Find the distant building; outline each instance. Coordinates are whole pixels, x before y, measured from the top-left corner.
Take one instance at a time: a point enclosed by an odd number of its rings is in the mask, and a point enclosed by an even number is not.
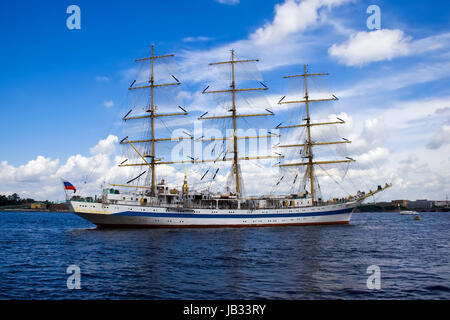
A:
[[[433,203],[435,207],[448,207],[448,201],[434,201],[434,203]]]
[[[395,206],[390,202],[375,202],[377,203],[373,203],[371,204],[383,209],[389,210]],[[370,203],[367,203],[367,205],[371,205]]]
[[[378,202],[375,204],[381,207],[387,207],[392,205],[392,203],[388,202]]]
[[[430,201],[426,199],[417,199],[419,200],[411,201],[409,202],[407,206],[408,209],[431,209],[433,206],[433,201]]]
[[[61,203],[57,204],[51,204],[49,208],[50,211],[69,211],[69,208],[67,204],[65,203]]]
[[[35,203],[31,203],[30,206],[31,209],[46,209],[47,207],[45,203],[41,203],[37,202]]]
[[[407,207],[410,201],[408,200],[392,200],[391,203],[396,206]]]

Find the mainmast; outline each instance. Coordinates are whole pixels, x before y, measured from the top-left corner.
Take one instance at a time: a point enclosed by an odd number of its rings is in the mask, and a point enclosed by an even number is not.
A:
[[[276,136],[272,134],[263,136],[249,136],[241,137],[237,136],[237,118],[243,117],[262,116],[270,116],[274,115],[273,113],[253,114],[237,114],[236,97],[236,93],[245,91],[268,90],[266,86],[258,88],[236,88],[235,75],[235,64],[253,62],[258,62],[258,59],[240,60],[236,60],[234,50],[231,50],[231,60],[227,61],[211,63],[208,65],[214,65],[229,64],[231,67],[231,84],[230,89],[210,91],[206,91],[208,87],[202,92],[203,94],[210,93],[220,93],[229,92],[232,96],[232,105],[230,110],[227,110],[232,113],[228,116],[218,116],[204,117],[205,114],[199,118],[199,120],[225,118],[232,118],[233,136],[220,139],[198,139],[201,141],[225,140],[232,139],[233,141],[233,159],[227,159],[225,158],[221,161],[233,160],[232,171],[235,176],[236,194],[240,198],[242,190],[240,180],[239,161],[242,160],[261,159],[274,158],[281,158],[278,156],[269,156],[247,157],[239,157],[238,150],[238,139],[262,138],[265,137],[272,137]],[[191,161],[194,162],[204,162],[210,160],[204,160],[202,161]]]
[[[156,113],[157,108],[154,97],[154,90],[159,87],[180,85],[181,84],[177,78],[173,75],[171,76],[178,82],[172,83],[163,83],[159,84],[155,83],[155,68],[154,64],[156,60],[175,56],[171,54],[155,56],[154,51],[154,44],[151,47],[151,56],[135,60],[135,62],[140,62],[150,60],[151,64],[150,78],[147,85],[133,87],[135,80],[128,89],[133,90],[146,89],[150,88],[150,99],[148,108],[146,111],[150,115],[128,117],[128,115],[131,111],[123,118],[124,121],[147,118],[150,118],[151,134],[150,139],[136,140],[129,140],[128,137],[124,138],[120,143],[126,143],[130,144],[144,162],[143,163],[127,164],[121,164],[118,166],[149,166],[151,169],[151,185],[150,187],[153,195],[155,195],[156,181],[156,165],[161,164],[160,159],[156,159],[156,146],[155,142],[162,141],[178,141],[182,139],[192,139],[192,137],[160,138],[161,139],[155,138],[155,118],[180,115],[185,115],[189,114],[181,107],[178,107],[185,112],[175,113],[165,113],[167,114]],[[136,143],[145,143],[151,142],[151,155],[146,154],[142,155],[134,145]],[[118,185],[119,186],[137,187],[138,186]],[[146,158],[151,158],[150,162],[146,161]]]
[[[348,158],[346,160],[328,161],[314,161],[313,146],[318,146],[346,143],[350,143],[352,142],[344,138],[343,141],[315,142],[311,136],[311,127],[321,125],[343,124],[346,122],[340,119],[335,122],[331,122],[311,123],[309,108],[309,103],[314,102],[337,100],[339,99],[333,95],[333,98],[323,99],[309,99],[307,80],[309,76],[317,76],[328,75],[328,73],[316,73],[312,74],[308,73],[306,64],[304,67],[304,74],[285,76],[284,78],[304,77],[305,93],[304,100],[292,101],[284,101],[284,96],[277,104],[290,104],[305,103],[306,109],[306,118],[304,119],[305,123],[301,124],[286,126],[277,126],[277,128],[284,128],[307,127],[307,136],[304,144],[279,145],[280,148],[299,147],[306,147],[308,162],[283,164],[279,167],[297,166],[306,165],[309,176],[312,204],[316,205],[316,200],[314,184],[314,165],[347,162],[354,162],[354,159]]]
[[[232,80],[231,86],[232,90],[232,107],[233,129],[233,148],[234,156],[233,165],[235,173],[236,183],[236,194],[240,194],[239,174],[238,165],[238,155],[237,138],[236,131],[237,127],[236,122],[236,91],[234,73],[234,50],[231,50],[231,58]]]

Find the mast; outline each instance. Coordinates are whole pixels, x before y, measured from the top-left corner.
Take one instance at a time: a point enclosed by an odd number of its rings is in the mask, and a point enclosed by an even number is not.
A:
[[[235,97],[236,93],[235,89],[234,68],[234,50],[231,50],[231,58],[232,78],[232,82],[231,86],[232,90],[232,106],[233,128],[233,150],[234,154],[233,167],[235,171],[236,185],[236,194],[240,194],[239,176],[238,163],[238,152],[237,143],[236,128],[237,130],[236,121],[236,108]]]
[[[328,75],[328,73],[321,73],[309,74],[307,70],[307,65],[304,65],[304,70],[303,74],[286,76],[283,78],[304,77],[305,93],[304,100],[290,101],[284,101],[284,96],[277,104],[292,104],[305,103],[306,109],[306,118],[304,119],[305,123],[301,124],[286,126],[277,126],[277,128],[284,128],[307,127],[307,137],[305,143],[303,144],[280,145],[281,148],[298,147],[306,147],[308,162],[284,164],[280,165],[280,167],[295,166],[306,165],[309,175],[312,204],[316,205],[316,198],[314,184],[314,165],[348,162],[354,162],[354,159],[348,158],[346,160],[328,161],[314,161],[313,146],[318,146],[345,143],[350,143],[352,142],[344,138],[343,141],[314,142],[311,135],[311,127],[321,125],[343,124],[346,122],[338,118],[339,121],[333,122],[311,123],[309,108],[309,103],[314,102],[337,100],[339,99],[333,95],[333,98],[323,99],[309,99],[307,80],[309,76],[317,76]]]
[[[120,164],[121,167],[132,166],[149,166],[151,169],[151,185],[150,187],[152,195],[156,195],[156,166],[160,163],[160,159],[156,159],[156,142],[161,141],[178,141],[182,139],[192,139],[192,137],[160,138],[161,139],[155,138],[155,119],[159,117],[163,117],[181,115],[185,115],[189,114],[181,107],[178,107],[185,112],[175,113],[168,113],[164,114],[156,113],[157,108],[154,97],[154,90],[159,87],[179,85],[181,84],[175,76],[171,76],[178,82],[172,83],[167,83],[155,84],[155,75],[156,75],[154,63],[157,59],[172,57],[175,55],[170,54],[155,56],[154,51],[154,44],[151,47],[151,56],[140,59],[136,59],[135,62],[139,62],[149,60],[151,61],[150,80],[148,81],[149,85],[137,86],[132,87],[136,80],[131,85],[128,89],[131,90],[146,89],[150,88],[150,104],[146,111],[150,115],[138,116],[128,116],[131,111],[123,118],[123,121],[135,120],[136,119],[150,118],[151,134],[150,139],[136,140],[129,140],[128,137],[124,138],[120,143],[129,143],[138,154],[143,161],[142,163],[126,164]],[[145,143],[147,142],[151,142],[151,155],[142,155],[134,145],[138,143]],[[151,162],[146,161],[146,157],[151,159]],[[137,186],[129,186],[133,188]]]
[[[307,85],[307,74],[306,65],[304,65],[304,72],[303,77],[304,75],[305,93],[305,100],[307,117],[306,118],[306,123],[308,138],[307,142],[308,156],[309,161],[308,166],[309,173],[310,177],[310,181],[311,195],[313,205],[314,203],[314,174],[313,157],[311,141],[310,121],[309,110],[309,101]]]
[[[151,161],[152,181],[151,186],[153,194],[155,191],[156,180],[155,177],[155,151],[154,130],[154,58],[154,46],[152,43],[151,50],[151,77],[150,81],[151,85],[151,110],[150,108],[151,116],[151,132],[152,148]]]
[[[233,145],[232,171],[233,171],[235,175],[236,194],[240,198],[242,190],[240,184],[239,161],[242,160],[260,159],[273,158],[281,158],[278,156],[244,157],[239,157],[238,143],[238,139],[244,139],[268,137],[272,137],[277,136],[272,134],[264,136],[251,136],[241,137],[237,136],[237,118],[243,117],[262,116],[269,116],[274,115],[273,113],[253,114],[237,114],[236,97],[236,93],[244,91],[267,90],[267,86],[256,88],[236,88],[235,73],[235,64],[239,63],[258,62],[258,59],[240,60],[236,60],[234,50],[231,50],[231,60],[227,61],[211,63],[208,65],[230,64],[231,68],[231,84],[230,89],[224,90],[206,91],[208,87],[202,92],[203,94],[210,93],[217,93],[230,92],[232,95],[232,106],[230,110],[231,114],[230,116],[220,116],[204,117],[205,114],[198,119],[202,120],[209,119],[228,118],[232,118],[233,136],[222,139],[200,139],[200,141],[224,140],[233,139]],[[195,161],[198,162],[204,162],[210,160],[204,160],[202,161]],[[222,161],[231,160],[224,158]]]

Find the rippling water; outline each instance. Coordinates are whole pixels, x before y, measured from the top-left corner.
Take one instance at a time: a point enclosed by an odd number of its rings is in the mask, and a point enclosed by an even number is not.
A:
[[[223,229],[97,230],[93,225],[70,213],[22,212],[0,212],[0,299],[336,299],[450,299],[449,237],[450,213],[421,213],[421,221],[414,221],[411,216],[402,216],[397,213],[355,213],[349,226],[278,227]],[[66,268],[74,264],[81,268],[81,290],[68,290]],[[378,265],[381,270],[381,290],[368,290],[366,269],[371,265]]]

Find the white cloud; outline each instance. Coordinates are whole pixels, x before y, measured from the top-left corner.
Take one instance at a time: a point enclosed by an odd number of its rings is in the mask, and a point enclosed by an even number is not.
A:
[[[0,187],[0,193],[13,192],[20,186],[20,196],[38,199],[61,199],[64,195],[60,186],[59,177],[64,177],[76,185],[78,194],[85,196],[99,194],[102,185],[110,183],[120,183],[136,175],[132,168],[120,168],[116,165],[125,159],[114,153],[119,139],[115,136],[111,135],[99,141],[91,150],[91,156],[73,155],[64,163],[60,165],[58,159],[54,160],[40,156],[23,166],[15,167],[4,161],[0,163],[0,178],[3,183]],[[395,193],[388,192],[387,197],[409,197],[409,190],[416,181],[428,186],[427,193],[435,192],[440,187],[432,179],[442,180],[441,176],[429,169],[436,165],[424,166],[422,159],[417,159],[417,155],[405,162],[394,161],[394,165],[388,165],[389,158],[393,156],[384,145],[385,141],[377,135],[383,127],[382,119],[375,118],[366,121],[361,133],[353,137],[356,144],[350,155],[357,159],[357,165],[351,166],[347,176],[353,185],[347,185],[346,190],[353,193],[355,187],[363,189],[374,188],[378,184],[388,181],[396,184]],[[275,183],[280,177],[279,167],[271,167],[272,162],[259,161],[258,163],[249,161],[240,163],[244,179],[244,184],[248,195],[261,194],[267,194],[271,192]],[[227,178],[226,174],[229,163],[223,163],[214,183],[199,180],[205,172],[207,166],[189,166],[189,183],[192,190],[205,189],[209,187],[214,191],[224,191]],[[183,170],[164,165],[158,168],[158,177],[166,179],[173,186],[180,187],[183,176]],[[325,197],[338,194],[342,191],[327,175],[318,173],[321,179],[321,186]],[[285,192],[298,191],[292,190],[292,180],[285,183],[280,184],[276,192]],[[352,123],[352,118],[346,117],[347,123]],[[358,143],[362,138],[364,143]],[[444,110],[440,106],[437,110]],[[267,186],[261,189],[261,185]]]
[[[98,82],[106,82],[110,81],[110,78],[106,76],[98,76],[94,79]]]
[[[370,31],[372,32],[363,31],[351,36],[350,39],[340,45],[334,44],[329,49],[329,54],[334,57],[340,62],[350,66],[361,66],[370,62],[386,60],[390,60],[396,57],[408,55],[410,53],[409,46],[411,38],[404,35],[403,31],[398,30],[380,29],[382,30]]]
[[[449,144],[450,144],[450,125],[446,124],[445,124],[432,136],[430,140],[426,146],[429,149],[438,149],[443,146]]]
[[[420,39],[412,41],[410,45],[410,49],[411,53],[418,54],[436,50],[443,49],[444,55],[449,53],[447,49],[450,45],[450,33],[443,33],[441,34],[435,35]]]
[[[115,146],[118,140],[116,136],[111,135],[104,139],[100,140],[97,145],[91,148],[92,157],[86,157],[79,154],[70,156],[65,163],[60,163],[60,159],[52,159],[40,155],[35,159],[28,161],[25,165],[15,166],[11,165],[6,161],[0,162],[0,194],[8,194],[16,191],[23,198],[31,197],[37,200],[51,199],[54,200],[61,200],[64,196],[60,178],[67,179],[76,185],[77,190],[77,194],[92,195],[99,193],[101,184],[112,181],[116,179],[124,179],[130,174],[130,170],[125,169],[119,170],[116,164],[123,159],[113,154]]]
[[[105,139],[103,139],[98,142],[97,145],[91,148],[90,151],[92,155],[102,154],[106,154],[108,155],[114,153],[116,145],[117,145],[118,141],[118,137],[114,135],[110,135]]]
[[[367,152],[356,157],[356,161],[357,160],[360,167],[360,168],[373,167],[373,163],[376,162],[387,160],[390,154],[389,150],[386,148],[381,147],[377,147],[377,148],[370,150]]]
[[[230,5],[234,5],[239,3],[241,1],[239,0],[214,0],[217,2],[223,4]]]
[[[367,79],[357,79],[357,83],[353,86],[350,86],[345,89],[339,91],[335,94],[340,98],[345,98],[368,95],[373,96],[378,93],[386,94],[389,91],[394,91],[414,85],[435,81],[449,77],[448,69],[450,68],[450,61],[434,61],[436,62],[424,63],[417,63],[406,69],[402,69],[401,71],[393,71],[387,72],[384,70],[380,70],[377,74],[373,74],[371,78]]]
[[[15,173],[15,179],[19,182],[25,182],[42,181],[46,175],[53,173],[59,165],[59,159],[51,160],[50,158],[46,158],[42,156],[38,156],[35,160],[30,160],[27,164],[18,167]]]
[[[301,1],[287,0],[275,6],[275,14],[272,20],[256,30],[246,38],[205,50],[184,50],[179,55],[183,60],[181,64],[182,78],[188,79],[192,82],[203,82],[211,79],[211,70],[205,62],[212,62],[230,58],[230,50],[234,49],[236,54],[240,57],[251,59],[256,58],[260,59],[258,66],[259,70],[264,71],[272,70],[279,67],[307,62],[306,55],[312,53],[304,51],[304,47],[307,43],[310,48],[315,48],[315,44],[323,44],[323,39],[318,40],[316,36],[309,38],[303,33],[310,27],[318,27],[324,25],[330,25],[334,27],[325,16],[325,10],[330,10],[334,7],[353,1],[351,0],[305,0]],[[342,29],[340,23],[338,29]]]
[[[0,176],[3,184],[10,183],[8,182],[14,181],[14,175],[15,169],[13,166],[9,165],[7,161],[2,161],[0,164]]]
[[[308,28],[318,24],[320,15],[319,10],[326,8],[330,8],[333,6],[338,6],[349,2],[349,0],[306,0],[300,1],[288,0],[283,3],[275,5],[275,16],[272,22],[268,22],[264,26],[257,29],[250,37],[256,44],[263,45],[277,43],[284,40],[289,35],[303,31]]]
[[[259,70],[264,71],[271,70],[278,67],[295,64],[304,61],[304,57],[301,51],[301,43],[296,41],[290,42],[288,44],[270,45],[259,45],[250,40],[244,39],[223,45],[205,50],[184,50],[179,55],[182,60],[180,71],[180,79],[189,79],[191,83],[206,82],[204,81],[216,80],[212,71],[212,67],[208,66],[208,62],[223,61],[229,60],[231,55],[230,50],[234,49],[238,58],[257,59],[261,60],[257,64]]]
[[[197,36],[195,37],[186,37],[181,40],[184,42],[190,43],[193,42],[204,42],[212,40],[213,39],[208,37],[202,36]]]
[[[351,165],[347,177],[357,186],[373,187],[372,185],[391,181],[395,186],[379,196],[386,200],[395,198],[404,199],[426,198],[431,199],[442,199],[445,195],[444,191],[449,183],[445,181],[445,177],[449,175],[448,156],[450,149],[448,128],[444,127],[449,124],[449,111],[450,96],[424,98],[423,99],[401,100],[386,100],[382,110],[378,106],[361,108],[359,103],[352,113],[353,121],[356,126],[364,124],[359,132],[349,136],[353,143],[348,145],[349,155],[358,161]],[[427,145],[436,148],[426,150]]]
[[[421,39],[415,40],[410,36],[405,35],[403,31],[398,29],[381,29],[373,31],[361,31],[355,34],[350,35],[348,40],[340,44],[334,44],[329,48],[328,52],[330,56],[336,58],[339,62],[349,66],[362,66],[372,62],[391,60],[398,57],[421,54],[431,51],[448,48],[450,44],[450,33],[446,33]]]
[[[419,159],[417,155],[413,154],[409,154],[406,158],[400,161],[401,164],[411,164],[416,163]]]
[[[442,119],[438,110],[445,108],[450,104],[450,96],[445,96],[441,97],[433,97],[417,100],[417,99],[402,101],[394,101],[382,111],[375,109],[376,108],[365,110],[366,114],[382,114],[388,126],[394,129],[406,129],[415,126],[423,128],[430,124],[435,124],[434,120]],[[422,131],[421,135],[424,136]]]
[[[16,167],[9,165],[7,161],[2,161],[0,164],[0,180],[2,181],[2,185],[7,185],[17,183],[17,185],[21,185],[24,183],[39,183],[46,180],[45,179],[47,176],[53,174],[57,169],[59,165],[59,159],[53,160],[42,156],[38,156],[35,160],[30,160],[27,164]]]
[[[386,136],[383,118],[379,116],[375,118],[365,120],[361,133],[355,135],[354,133],[350,136],[350,140],[352,140],[352,142],[348,147],[349,152],[352,154],[358,154],[365,153],[378,147],[383,145],[386,141]]]
[[[108,100],[110,101],[106,101],[102,104],[106,107],[109,108],[113,106],[114,106],[114,101],[112,100]]]

